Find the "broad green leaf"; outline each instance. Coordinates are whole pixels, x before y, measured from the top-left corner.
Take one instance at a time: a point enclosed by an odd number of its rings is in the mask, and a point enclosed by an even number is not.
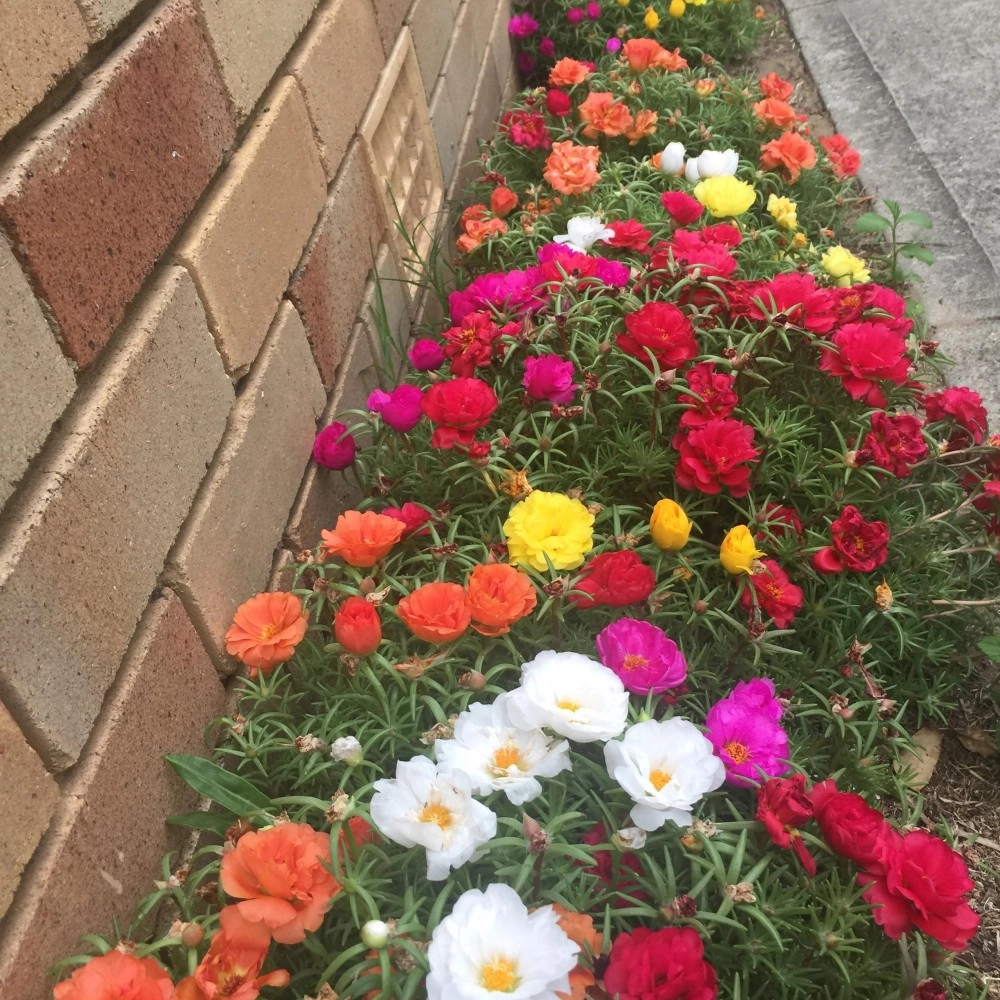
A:
[[[861,214],[853,225],[856,232],[869,233],[881,232],[891,227],[891,221],[876,213],[869,212]]]
[[[993,662],[1000,663],[1000,636],[991,636],[979,640],[977,644],[979,649]]]
[[[925,247],[917,244],[905,244],[899,251],[900,255],[907,258],[918,260],[929,265],[934,263],[934,253]]]
[[[899,218],[899,222],[909,224],[919,228],[930,229],[934,227],[932,221],[926,214],[919,212],[909,212],[904,214]]]
[[[200,794],[207,797],[238,816],[249,815],[269,808],[271,800],[245,779],[228,771],[206,759],[191,755],[166,755],[164,759],[187,784]]]

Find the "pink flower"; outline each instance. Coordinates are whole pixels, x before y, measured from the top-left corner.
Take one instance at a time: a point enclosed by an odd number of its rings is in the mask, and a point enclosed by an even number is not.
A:
[[[525,372],[522,383],[529,397],[535,400],[545,400],[553,404],[563,405],[571,401],[578,386],[572,382],[575,373],[573,362],[551,354],[540,357],[528,357],[525,361]]]
[[[586,8],[587,17],[592,20],[598,20],[601,15],[601,8],[599,3],[594,0],[589,1]]]
[[[566,18],[569,23],[574,25],[580,23],[586,16],[584,9],[579,7],[569,8],[566,14]]]
[[[661,202],[664,208],[675,222],[681,226],[687,226],[698,220],[702,216],[703,206],[695,198],[683,191],[668,191],[661,194]]]
[[[432,513],[425,508],[413,502],[406,502],[400,507],[388,507],[381,511],[383,515],[391,517],[403,523],[406,527],[402,537],[417,536],[429,534],[429,528],[424,526],[433,518]]]
[[[967,387],[960,386],[947,388],[940,392],[925,394],[920,401],[926,412],[928,421],[936,421],[950,418],[967,432],[977,445],[983,442],[987,426],[987,412],[983,406],[980,394]],[[959,441],[956,446],[961,447],[968,443]]]
[[[398,386],[390,393],[380,390],[376,390],[368,396],[367,406],[370,411],[380,414],[384,422],[393,429],[401,433],[405,433],[413,429],[420,420],[422,415],[421,405],[424,393],[419,387],[403,383]]]
[[[320,465],[333,470],[344,470],[355,461],[356,449],[355,440],[343,423],[334,422],[321,430],[316,437],[313,449],[313,459]]]
[[[737,686],[728,698],[722,699],[711,708],[706,718],[707,736],[725,767],[728,781],[733,785],[744,786],[785,774],[789,767],[783,762],[788,756],[789,748],[787,735],[775,716],[775,711],[781,712],[781,706],[773,696],[773,684],[764,678]]]
[[[539,43],[539,52],[542,57],[549,59],[554,58],[556,53],[555,45],[552,39],[548,36],[544,36]]]
[[[686,677],[687,667],[685,659],[675,643],[660,629],[648,622],[627,618],[621,618],[605,627],[595,638],[600,661],[619,677],[627,690],[639,695],[658,694],[682,684]]]
[[[774,682],[768,678],[760,677],[745,681],[737,682],[728,698],[775,721],[780,720],[784,710],[780,700],[778,699]]]
[[[409,360],[414,369],[418,371],[429,371],[438,369],[444,364],[445,356],[441,344],[437,341],[426,338],[421,338],[414,343],[408,353]]]
[[[523,39],[529,37],[538,29],[539,24],[530,14],[524,13],[513,15],[508,24],[508,31],[511,36],[516,38]]]
[[[679,423],[681,427],[687,429],[703,426],[712,419],[723,419],[731,415],[739,400],[733,389],[736,380],[734,375],[716,372],[716,362],[700,362],[689,369],[685,376],[689,389],[697,395],[684,395],[678,400],[689,408],[682,413]]]

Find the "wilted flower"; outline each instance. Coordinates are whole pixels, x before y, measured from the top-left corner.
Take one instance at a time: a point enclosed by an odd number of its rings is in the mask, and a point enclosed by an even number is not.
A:
[[[357,767],[363,760],[363,749],[357,738],[353,736],[347,736],[336,739],[331,746],[331,756],[335,761],[347,763],[351,767]]]

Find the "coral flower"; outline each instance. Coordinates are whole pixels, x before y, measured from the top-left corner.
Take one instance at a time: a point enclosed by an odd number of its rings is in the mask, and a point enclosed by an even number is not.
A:
[[[623,104],[614,100],[614,95],[609,92],[591,92],[578,108],[581,121],[585,124],[583,134],[589,138],[595,138],[600,135],[611,137],[621,136],[633,126],[634,120],[627,107]]]
[[[597,167],[600,157],[600,149],[596,146],[578,145],[570,141],[555,142],[545,164],[544,178],[557,192],[567,195],[583,194],[589,191],[598,183],[600,176]]]
[[[583,82],[591,73],[591,69],[587,64],[571,58],[562,58],[556,62],[549,74],[549,83],[552,87],[561,88],[571,87]]]
[[[773,98],[779,100],[786,101],[791,97],[794,92],[794,86],[790,83],[781,78],[778,74],[772,71],[759,80],[760,89],[765,98]]]
[[[227,895],[243,901],[233,904],[243,919],[249,923],[262,925],[279,944],[295,944],[304,940],[307,933],[318,929],[331,902],[341,887],[327,868],[331,860],[329,836],[301,823],[287,822],[243,835],[238,841],[235,848],[221,857],[220,884]]]
[[[503,528],[512,565],[522,564],[543,572],[548,569],[549,564],[557,570],[574,569],[583,563],[585,554],[593,547],[592,532],[594,517],[581,502],[558,493],[534,490],[528,497],[514,506]]]
[[[359,596],[349,596],[338,609],[334,618],[334,633],[336,641],[342,645],[348,653],[359,656],[366,656],[375,650],[382,641],[382,633],[378,611],[372,603]]]
[[[75,970],[70,978],[55,985],[53,991],[54,1000],[168,1000],[173,994],[173,984],[167,972],[151,958],[140,959],[116,950],[112,950],[103,955],[97,956]]]
[[[307,631],[308,621],[302,612],[302,602],[295,595],[284,592],[268,592],[256,595],[238,608],[232,625],[225,635],[227,653],[236,657],[248,667],[251,678],[256,678],[258,671],[267,674],[279,663],[289,660]]]
[[[467,582],[467,602],[472,618],[472,628],[483,635],[494,636],[509,632],[510,625],[531,613],[537,600],[534,586],[530,578],[510,565],[496,563],[476,566],[472,571]]]
[[[761,168],[765,170],[783,169],[787,183],[795,183],[799,178],[803,169],[810,169],[816,165],[817,157],[815,148],[811,143],[796,132],[787,131],[778,138],[764,145],[761,150]]]
[[[447,643],[459,638],[467,629],[471,620],[471,612],[468,606],[464,589],[459,584],[443,582],[433,582],[417,588],[399,602],[397,609],[399,616],[416,636],[432,643]]]
[[[630,146],[638,143],[643,139],[653,135],[656,131],[659,119],[658,113],[649,109],[641,109],[636,113],[633,124],[626,130],[625,134]]]
[[[353,509],[340,515],[333,530],[323,530],[321,534],[324,553],[328,556],[339,556],[352,567],[369,568],[386,556],[401,538],[407,526],[397,519],[370,511],[362,512]]]
[[[798,116],[794,109],[785,101],[770,97],[763,100],[753,105],[753,110],[756,116],[766,124],[781,129],[786,129],[798,122]]]

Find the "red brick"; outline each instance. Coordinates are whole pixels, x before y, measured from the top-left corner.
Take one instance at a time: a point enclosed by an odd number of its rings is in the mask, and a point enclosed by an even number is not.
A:
[[[225,713],[227,695],[179,599],[168,591],[148,604],[118,680],[80,762],[64,784],[63,797],[54,822],[9,915],[0,952],[0,999],[5,1000],[51,1000],[47,970],[53,963],[79,951],[78,938],[85,933],[112,934],[114,919],[127,930],[135,903],[161,877],[161,856],[183,847],[185,830],[164,825],[166,816],[196,809],[198,797],[179,780],[162,758],[165,753],[205,753],[203,730],[211,719]]]
[[[50,769],[63,771],[78,758],[162,567],[223,433],[233,396],[191,279],[181,268],[173,267],[157,281],[115,348],[103,359],[92,383],[65,416],[61,433],[41,457],[43,473],[34,479],[0,549],[0,629],[9,650],[1,665],[6,704]]]
[[[29,144],[0,183],[0,222],[8,228],[21,258],[61,328],[65,352],[82,367],[91,364],[121,320],[128,305],[212,177],[234,135],[235,121],[193,0],[171,0],[160,7],[116,55],[90,78],[68,109]]]
[[[356,139],[344,160],[315,232],[289,287],[289,294],[301,316],[316,363],[326,387],[331,387],[359,306],[376,251],[386,227],[381,201],[375,189],[366,155]]]

